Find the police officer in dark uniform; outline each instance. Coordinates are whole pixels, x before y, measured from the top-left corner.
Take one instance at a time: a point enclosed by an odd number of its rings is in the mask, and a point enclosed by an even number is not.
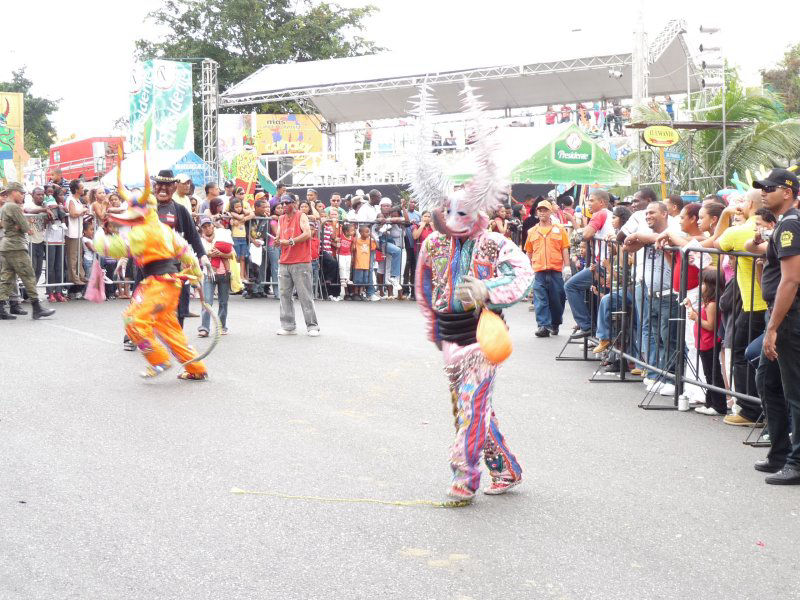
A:
[[[762,279],[762,293],[770,311],[756,379],[766,416],[771,445],[767,459],[755,463],[756,470],[773,473],[764,480],[769,484],[800,485],[800,213],[795,206],[800,184],[793,173],[785,169],[773,169],[765,179],[753,182],[754,187],[761,190],[764,205],[777,217],[778,223],[769,239]],[[794,432],[792,440],[789,434],[790,430]]]

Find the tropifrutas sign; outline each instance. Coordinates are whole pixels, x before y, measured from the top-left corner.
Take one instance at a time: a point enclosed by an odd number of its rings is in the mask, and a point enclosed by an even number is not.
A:
[[[650,146],[662,148],[669,147],[680,141],[680,136],[676,130],[667,126],[651,126],[644,129],[643,136],[644,141]]]

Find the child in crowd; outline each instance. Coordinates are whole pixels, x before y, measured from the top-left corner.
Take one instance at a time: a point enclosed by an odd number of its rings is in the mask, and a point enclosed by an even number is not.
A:
[[[83,221],[83,235],[82,239],[83,255],[83,262],[84,272],[88,278],[91,273],[95,252],[93,244],[93,239],[95,230],[94,219],[90,218]]]
[[[776,216],[765,207],[762,207],[755,212],[755,225],[758,236],[761,240],[768,241],[777,223]],[[755,275],[756,281],[760,282],[762,276],[764,261],[764,257],[755,260],[756,274]]]
[[[47,264],[48,302],[67,302],[67,297],[62,286],[57,284],[63,283],[64,265],[64,256],[65,234],[67,214],[63,206],[63,189],[59,188],[57,190],[52,186],[46,186],[45,191],[46,195],[43,205],[49,209],[53,216],[52,220],[48,220],[48,224],[45,234]],[[62,198],[60,203],[57,197]]]
[[[230,260],[235,258],[230,231],[215,227],[210,217],[202,215],[200,222],[201,242],[211,262],[215,275],[213,279],[206,277],[203,283],[203,289],[206,303],[213,306],[215,287],[218,295],[218,315],[222,329],[220,333],[225,336],[228,332],[227,325],[227,316],[231,277],[230,268]],[[203,311],[201,325],[198,329],[199,338],[209,336],[210,318],[207,312]]]
[[[699,314],[688,297],[684,301],[687,312],[687,318],[695,322],[694,331],[696,344],[703,367],[707,383],[725,390],[725,383],[722,374],[722,369],[718,359],[721,341],[718,335],[719,321],[719,313],[717,309],[717,299],[722,290],[717,274],[716,268],[710,268],[702,271],[700,285],[701,291]],[[727,412],[726,394],[706,389],[706,404],[695,409],[698,413],[715,416],[724,416]]]
[[[283,213],[283,206],[279,203],[272,208],[272,215],[269,222],[269,231],[267,251],[269,262],[270,281],[272,285],[272,292],[275,298],[279,298],[279,285],[278,281],[279,273],[280,246],[276,243],[276,238],[278,234],[278,219]]]
[[[131,299],[130,281],[134,279],[134,261],[128,261],[125,272],[120,274],[120,278],[125,281],[118,285],[117,297],[123,299]],[[123,202],[117,193],[111,193],[108,198],[108,213],[120,213],[127,211],[127,204]],[[121,235],[126,236],[130,230],[130,226],[124,226],[112,223],[110,229],[104,225],[104,229],[107,235],[119,233]],[[114,260],[106,258],[106,261]],[[113,274],[108,276],[113,278]],[[108,218],[106,223],[109,223]]]
[[[264,282],[268,280],[267,271],[268,267],[267,246],[270,210],[268,202],[262,196],[254,202],[254,212],[248,228],[250,244],[249,250],[251,259],[249,276],[251,283],[245,297],[250,298],[265,297],[265,286]]]
[[[230,227],[234,245],[234,249],[239,261],[239,266],[243,284],[248,284],[247,275],[246,260],[249,255],[246,227],[245,223],[252,219],[252,214],[245,211],[242,199],[237,196],[230,201]]]
[[[760,237],[764,240],[767,240],[770,236],[777,223],[776,217],[770,210],[765,207],[761,207],[755,213],[755,226],[760,233]]]
[[[372,255],[377,249],[377,244],[370,234],[370,227],[367,225],[359,225],[359,236],[352,245],[352,249],[354,273],[354,283],[356,287],[357,298],[361,300],[365,300],[364,293],[366,286],[366,299],[373,301],[379,300],[380,296],[375,295],[375,291],[372,282]]]
[[[113,281],[118,262],[115,258],[100,256],[101,265],[105,272],[106,282],[106,298],[114,297],[121,298],[125,298],[125,287],[122,283],[118,283],[116,291]],[[119,226],[108,218],[102,226],[106,236],[116,235],[119,231]]]
[[[354,239],[353,232],[353,225],[349,223],[345,223],[342,227],[340,236],[336,239],[334,243],[338,252],[338,261],[340,284],[340,296],[331,298],[336,301],[349,298],[346,294],[348,284],[352,284],[350,277]]]
[[[320,281],[320,253],[321,243],[319,235],[319,222],[309,219],[309,224],[312,236],[310,240],[312,273],[312,288],[315,299],[325,298],[326,294]]]

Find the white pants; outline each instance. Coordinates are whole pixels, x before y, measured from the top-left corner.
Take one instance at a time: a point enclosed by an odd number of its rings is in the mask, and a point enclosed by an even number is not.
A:
[[[352,256],[350,255],[339,255],[338,258],[339,276],[340,280],[350,280]]]

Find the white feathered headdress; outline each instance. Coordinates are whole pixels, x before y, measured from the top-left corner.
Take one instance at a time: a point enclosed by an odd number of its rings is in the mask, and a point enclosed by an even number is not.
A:
[[[470,213],[487,212],[494,209],[501,203],[507,192],[507,183],[501,176],[494,158],[497,147],[497,136],[493,135],[495,128],[491,126],[485,114],[485,105],[475,93],[475,89],[465,79],[462,93],[462,110],[475,124],[474,142],[470,145],[476,168],[473,178],[464,186],[463,197],[460,203],[461,210]],[[436,112],[432,89],[427,83],[423,83],[412,101],[411,115],[417,118],[418,134],[417,145],[413,155],[409,180],[411,193],[423,211],[446,207],[448,195],[452,193],[453,185],[450,179],[441,169],[432,150],[433,131],[431,118]]]

